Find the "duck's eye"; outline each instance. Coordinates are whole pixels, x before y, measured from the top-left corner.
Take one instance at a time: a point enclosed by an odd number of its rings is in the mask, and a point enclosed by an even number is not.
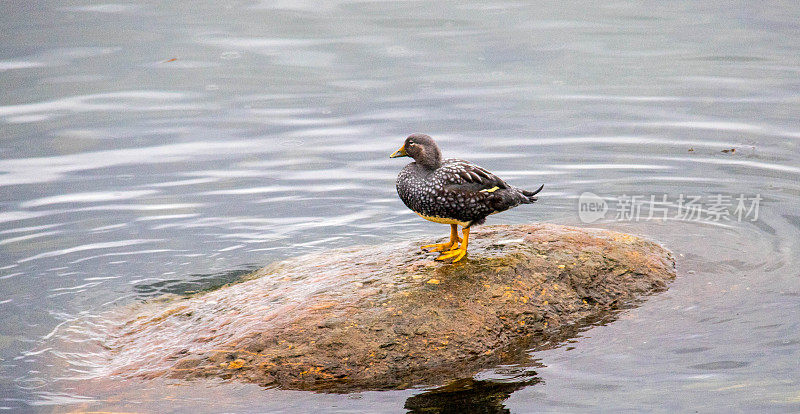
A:
[[[414,142],[410,142],[409,141],[408,146],[412,146],[416,144]]]

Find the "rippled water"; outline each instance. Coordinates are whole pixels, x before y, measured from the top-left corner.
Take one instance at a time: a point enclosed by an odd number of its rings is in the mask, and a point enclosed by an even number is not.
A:
[[[392,183],[403,162],[386,158],[410,132],[426,132],[438,139],[446,155],[472,159],[518,186],[533,188],[546,184],[539,203],[492,217],[488,223],[552,222],[579,225],[578,198],[585,190],[602,196],[612,210],[631,195],[667,197],[670,221],[617,219],[612,212],[592,225],[641,234],[662,242],[679,256],[679,276],[670,290],[557,348],[533,353],[532,367],[498,367],[480,374],[463,401],[485,405],[484,393],[502,396],[487,412],[506,408],[513,412],[608,410],[800,411],[800,211],[800,7],[794,2],[548,2],[330,2],[282,1],[97,3],[58,1],[0,3],[0,132],[0,409],[156,411],[288,411],[394,412],[436,405],[439,397],[420,389],[336,395],[270,390],[243,384],[128,382],[100,394],[81,380],[80,366],[52,373],[51,361],[70,358],[45,345],[71,321],[166,293],[185,293],[218,285],[279,258],[340,246],[446,234],[446,227],[422,221],[399,202]],[[715,195],[761,198],[757,220],[675,220],[679,195],[701,196],[706,214]]]

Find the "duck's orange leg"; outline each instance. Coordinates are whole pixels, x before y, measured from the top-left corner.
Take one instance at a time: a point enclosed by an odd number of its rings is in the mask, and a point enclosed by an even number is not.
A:
[[[453,258],[452,263],[458,262],[466,255],[467,251],[469,236],[469,228],[465,228],[462,230],[463,234],[463,240],[459,248],[445,253],[435,259],[436,260],[444,260],[448,259]]]
[[[421,249],[431,252],[443,251],[447,250],[456,249],[461,240],[462,239],[458,237],[457,224],[451,224],[450,240],[448,243],[434,244],[427,245],[421,246]]]

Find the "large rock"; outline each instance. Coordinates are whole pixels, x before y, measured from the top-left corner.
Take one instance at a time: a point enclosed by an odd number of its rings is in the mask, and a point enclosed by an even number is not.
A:
[[[244,281],[187,298],[156,301],[130,308],[119,325],[101,340],[104,350],[95,363],[109,374],[142,377],[166,376],[178,378],[217,377],[297,389],[332,391],[398,388],[420,385],[439,385],[457,378],[468,378],[482,368],[506,361],[512,351],[537,346],[634,303],[639,297],[662,289],[675,277],[674,260],[670,253],[656,243],[634,236],[601,230],[540,224],[532,225],[478,227],[473,231],[468,259],[456,264],[433,262],[435,255],[422,253],[417,246],[425,241],[331,250],[282,261],[259,270]]]

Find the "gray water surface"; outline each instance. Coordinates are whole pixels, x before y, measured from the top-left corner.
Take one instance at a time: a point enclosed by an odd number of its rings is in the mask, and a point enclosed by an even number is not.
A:
[[[515,185],[532,189],[545,184],[539,203],[490,217],[489,224],[541,221],[608,228],[638,234],[663,242],[678,258],[679,276],[669,290],[556,348],[532,353],[531,366],[497,367],[478,374],[477,392],[498,383],[511,383],[492,412],[639,411],[800,411],[800,150],[800,7],[797,2],[492,2],[249,1],[195,2],[153,0],[110,4],[74,1],[0,2],[0,382],[0,409],[41,411],[98,410],[161,412],[362,412],[403,412],[418,405],[424,389],[335,395],[287,391],[233,383],[120,382],[117,392],[95,392],[85,378],[91,372],[49,342],[66,334],[70,322],[165,293],[185,293],[229,282],[248,270],[290,256],[337,247],[447,234],[447,227],[422,220],[403,206],[395,192],[393,180],[405,161],[387,158],[412,131],[436,137],[446,156],[473,160]],[[668,220],[617,217],[612,211],[591,225],[578,218],[579,195],[596,193],[614,210],[631,195],[667,200]],[[715,196],[735,198],[760,199],[758,217],[708,219]],[[676,201],[681,195],[702,197],[703,220],[680,219]],[[53,373],[54,360],[73,366]]]

